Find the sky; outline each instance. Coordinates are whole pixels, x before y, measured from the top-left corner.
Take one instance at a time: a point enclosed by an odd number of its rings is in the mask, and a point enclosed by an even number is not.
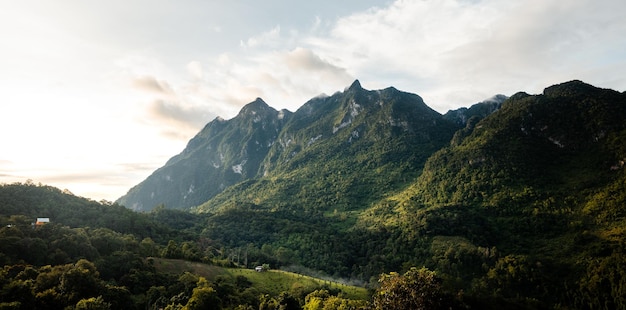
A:
[[[344,90],[357,78],[365,89],[382,89],[390,86],[420,95],[429,106],[441,113],[470,105],[497,94],[511,95],[521,90],[535,95],[552,84],[578,79],[599,87],[626,91],[626,0],[447,0],[381,1],[367,0],[319,1],[187,0],[54,0],[0,1],[0,183],[27,182],[48,184],[91,199],[114,201],[178,153],[201,128],[216,117],[233,118],[242,106],[260,97],[272,107],[294,111],[312,97]]]

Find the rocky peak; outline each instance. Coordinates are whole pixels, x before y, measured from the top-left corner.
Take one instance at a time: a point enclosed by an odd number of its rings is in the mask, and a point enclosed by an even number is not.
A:
[[[260,98],[256,98],[255,100],[247,104],[240,110],[239,115],[254,114],[268,109],[272,109],[273,110],[267,103]]]
[[[351,84],[347,90],[350,91],[358,91],[363,89],[358,79]]]
[[[257,98],[256,100],[247,104],[241,109],[239,113],[235,119],[246,120],[252,119],[253,122],[258,122],[264,119],[273,118],[279,118],[279,112],[270,106],[264,101],[260,98]]]

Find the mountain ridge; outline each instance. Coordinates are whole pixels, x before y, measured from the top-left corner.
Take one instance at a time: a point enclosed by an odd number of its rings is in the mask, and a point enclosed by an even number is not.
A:
[[[187,208],[199,205],[228,187],[242,181],[267,175],[278,166],[276,161],[284,163],[304,149],[338,135],[350,146],[362,137],[366,129],[379,140],[404,132],[422,135],[423,141],[430,139],[422,127],[427,128],[429,121],[440,122],[434,126],[444,126],[448,136],[458,128],[424,103],[418,95],[402,92],[392,87],[381,90],[364,90],[356,79],[344,92],[339,92],[331,96],[312,98],[294,112],[286,110],[277,111],[259,98],[243,107],[235,118],[228,120],[217,118],[210,122],[191,140],[180,154],[174,156],[163,166],[116,201],[135,210],[148,210],[160,204],[173,208]],[[221,173],[209,172],[206,176],[195,175],[189,168],[184,182],[176,185],[179,191],[187,190],[187,194],[180,194],[158,185],[157,178],[171,180],[174,166],[184,166],[183,161],[194,154],[198,159],[197,170],[221,169]],[[378,113],[385,116],[368,125],[364,115],[374,115]],[[201,182],[206,178],[212,178],[212,182]],[[198,190],[207,194],[197,195]],[[233,174],[225,166],[231,167]],[[433,131],[432,136],[440,135]],[[410,120],[407,115],[416,118]]]

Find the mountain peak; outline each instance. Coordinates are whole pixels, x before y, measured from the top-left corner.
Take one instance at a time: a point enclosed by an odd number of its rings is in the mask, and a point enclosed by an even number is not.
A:
[[[276,112],[273,108],[268,105],[264,100],[260,98],[256,98],[255,100],[247,104],[240,110],[239,115],[251,114],[253,115],[258,113],[256,112],[259,112],[269,110]]]
[[[579,80],[573,80],[571,81],[555,85],[545,88],[543,94],[549,97],[555,97],[560,96],[569,97],[592,93],[600,89],[588,84],[583,82]]]
[[[246,107],[265,108],[269,107],[269,106],[262,98],[258,97],[255,100],[247,104],[244,108]]]
[[[363,89],[358,79],[357,79],[349,86],[348,90],[361,90]]]

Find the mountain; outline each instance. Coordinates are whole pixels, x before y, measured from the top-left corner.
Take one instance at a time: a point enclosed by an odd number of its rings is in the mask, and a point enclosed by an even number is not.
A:
[[[130,191],[116,202],[135,210],[149,210],[159,205],[164,205],[169,208],[184,209],[201,204],[226,188],[241,181],[258,176],[260,166],[280,133],[285,122],[290,118],[292,113],[286,110],[277,111],[269,106],[262,99],[258,99],[244,106],[236,117],[230,120],[225,120],[218,117],[209,123],[193,138],[189,142],[183,152],[175,156],[141,183],[129,190]]]
[[[502,96],[442,115],[426,106],[420,97],[391,88],[365,91],[356,80],[349,88],[332,96],[313,98],[294,113],[276,111],[256,100],[230,121],[214,120],[188,144],[187,148],[121,199],[137,193],[133,201],[146,210],[160,203],[172,208],[186,208],[203,215],[201,238],[215,240],[234,253],[256,253],[271,265],[322,271],[332,276],[363,280],[377,277],[382,272],[406,270],[412,266],[425,266],[441,275],[446,287],[467,294],[467,303],[479,308],[623,308],[626,304],[625,244],[626,240],[626,168],[626,93],[599,88],[576,80],[548,87],[540,94],[517,93],[508,98]],[[173,191],[174,200],[151,199],[154,188]],[[203,190],[187,190],[209,175]],[[193,203],[185,203],[185,194],[195,194]]]
[[[294,113],[274,110],[260,99],[246,105],[236,117],[227,121],[218,118],[209,123],[199,134],[190,141],[182,153],[170,159],[167,163],[117,201],[135,210],[149,210],[162,203],[169,208],[184,209],[202,204],[225,190],[241,195],[244,188],[254,191],[268,184],[275,193],[244,200],[253,203],[260,203],[267,199],[284,204],[284,194],[289,193],[305,199],[311,197],[307,204],[322,208],[358,209],[417,177],[426,159],[448,142],[459,126],[425,105],[421,97],[391,88],[377,91],[369,91],[362,88],[358,80],[348,88],[332,96],[314,98],[306,103]],[[224,202],[228,193],[199,208],[205,210]]]
[[[460,283],[473,283],[470,290],[489,291],[498,296],[513,299],[525,296],[553,304],[568,304],[574,308],[593,308],[606,301],[607,308],[620,308],[624,306],[617,293],[624,284],[620,265],[626,262],[623,258],[626,222],[624,215],[626,176],[624,166],[626,159],[626,95],[612,90],[596,88],[578,80],[547,87],[541,95],[517,93],[503,103],[500,109],[460,131],[465,133],[429,158],[417,180],[404,190],[376,204],[361,215],[356,227],[383,227],[388,231],[401,231],[404,236],[403,245],[418,244],[422,249],[398,255],[406,255],[402,260],[412,260],[414,265],[423,264],[450,275]]]

